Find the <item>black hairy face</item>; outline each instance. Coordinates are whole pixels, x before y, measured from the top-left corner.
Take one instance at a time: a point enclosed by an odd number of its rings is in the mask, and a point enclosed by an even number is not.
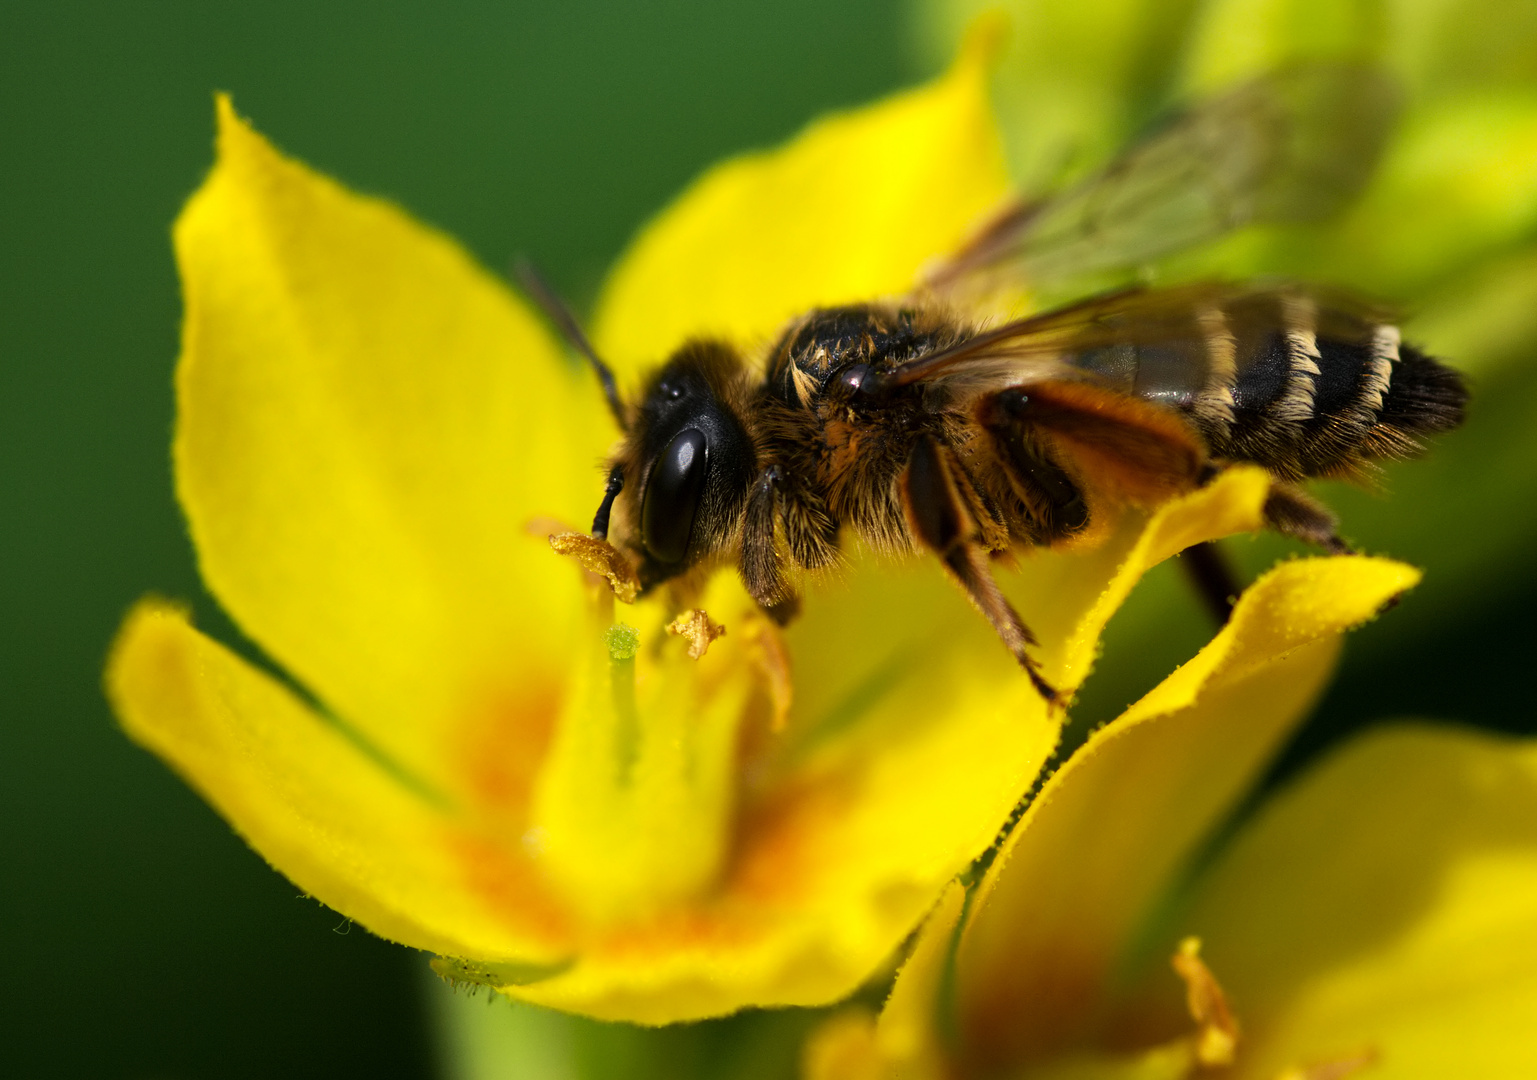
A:
[[[737,406],[742,370],[741,360],[727,347],[713,343],[690,343],[678,351],[659,371],[641,399],[632,431],[625,488],[630,491],[631,542],[646,556],[640,577],[647,586],[679,574],[726,543],[736,530],[748,490],[756,471],[756,454]]]

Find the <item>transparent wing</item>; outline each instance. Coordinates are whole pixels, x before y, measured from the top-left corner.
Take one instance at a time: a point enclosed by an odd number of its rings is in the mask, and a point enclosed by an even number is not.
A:
[[[1133,146],[1102,171],[1049,200],[1007,207],[951,260],[931,275],[927,286],[940,295],[989,290],[1015,282],[1035,287],[1062,283],[1084,275],[1128,268],[1203,242],[1249,223],[1318,220],[1338,210],[1365,185],[1397,112],[1399,95],[1394,80],[1378,68],[1345,64],[1308,64],[1271,73],[1189,108]]]
[[[1290,283],[1235,283],[1203,282],[1162,288],[1135,288],[1094,296],[1074,304],[1002,324],[949,347],[911,360],[866,382],[871,392],[908,385],[944,374],[1021,371],[1029,377],[1058,377],[1071,371],[1101,377],[1111,374],[1105,367],[1126,349],[1163,349],[1166,362],[1203,366],[1213,336],[1247,339],[1286,328],[1293,319],[1306,321],[1309,332],[1346,339],[1360,336],[1360,329],[1390,320],[1393,313],[1346,292]]]

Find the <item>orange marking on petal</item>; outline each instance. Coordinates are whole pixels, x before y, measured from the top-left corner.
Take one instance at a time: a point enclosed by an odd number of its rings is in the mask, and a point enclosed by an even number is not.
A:
[[[734,949],[763,936],[763,928],[752,917],[734,917],[731,911],[718,908],[688,910],[676,909],[660,914],[650,921],[619,928],[607,935],[596,949],[608,959],[637,963],[653,957],[664,958],[683,952],[705,952]]]
[[[549,747],[561,703],[560,687],[554,682],[526,685],[494,699],[485,706],[470,710],[457,732],[454,760],[473,808],[521,828],[526,819],[534,783]]]
[[[575,936],[568,911],[548,890],[530,854],[509,848],[506,844],[459,829],[445,832],[445,843],[460,866],[466,886],[484,900],[488,910],[521,931],[543,939],[553,948],[569,947]]]
[[[725,883],[726,891],[758,902],[782,902],[814,891],[822,877],[822,855],[817,850],[818,842],[823,839],[828,822],[842,819],[854,795],[843,787],[824,778],[817,782],[805,781],[782,786],[768,799],[744,809],[738,828],[736,858]]]
[[[1015,1059],[1046,1058],[1086,1036],[1085,1026],[1104,990],[1095,973],[1103,967],[1104,957],[1076,942],[1062,942],[1049,952],[1035,953],[1020,962],[1029,966],[1025,970],[999,974],[986,996],[976,996],[963,1019],[966,1068],[975,1072],[993,1072]],[[1023,1009],[1028,1009],[1032,1020],[1030,1028],[1022,1029],[1019,1018]],[[1050,994],[1040,994],[1026,987],[1028,972],[1028,986],[1050,986]]]

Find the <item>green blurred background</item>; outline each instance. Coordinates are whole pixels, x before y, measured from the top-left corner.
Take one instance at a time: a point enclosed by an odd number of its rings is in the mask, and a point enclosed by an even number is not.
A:
[[[101,696],[99,671],[109,639],[130,602],[149,589],[194,600],[201,625],[221,625],[199,585],[170,482],[167,453],[180,308],[168,226],[211,162],[212,92],[222,88],[281,147],[362,190],[387,195],[462,239],[489,267],[504,268],[515,251],[531,254],[565,293],[584,301],[635,226],[704,166],[726,153],[780,141],[821,110],[860,103],[912,78],[897,2],[627,3],[225,3],[191,0],[6,3],[0,9],[0,599],[0,876],[0,1075],[105,1077],[418,1076],[432,1074],[421,957],[353,929],[272,872],[178,778],[118,733]]]
[[[964,4],[935,4],[945,28],[915,22],[903,0],[528,4],[109,2],[4,3],[0,12],[0,580],[5,620],[0,632],[0,949],[0,1074],[26,1076],[182,1077],[428,1075],[438,1073],[423,958],[354,929],[276,875],[170,772],[117,733],[98,687],[103,653],[127,605],[148,589],[191,599],[202,626],[228,629],[199,585],[170,484],[167,454],[179,306],[167,228],[211,161],[211,92],[222,88],[281,147],[362,190],[386,195],[459,237],[493,269],[526,252],[580,306],[633,229],[703,166],[732,151],[776,143],[818,112],[865,101],[933,70]],[[1394,470],[1391,501],[1345,496],[1348,535],[1428,567],[1427,585],[1390,616],[1358,634],[1341,678],[1287,759],[1293,763],[1370,719],[1412,713],[1535,732],[1529,687],[1537,581],[1537,365],[1527,361],[1537,299],[1532,219],[1516,215],[1495,242],[1408,290],[1442,341],[1478,354],[1473,420],[1428,461]],[[1153,580],[1113,631],[1107,650],[1127,674],[1087,693],[1085,716],[1101,718],[1199,642],[1202,621],[1169,570]],[[776,1020],[654,1036],[611,1029],[593,1059],[630,1060],[630,1074],[716,1060],[723,1041],[768,1067],[743,1038],[772,1036]],[[1537,78],[1537,37],[1499,34],[1503,70],[1524,89]],[[549,1038],[594,1044],[592,1027],[515,1018]],[[1142,62],[1135,87],[1144,114],[1173,84]],[[1169,46],[1200,5],[1168,5]],[[1421,215],[1410,202],[1392,226],[1412,238]],[[1251,567],[1275,554],[1261,545],[1243,549]],[[1073,78],[1097,77],[1087,59]],[[1473,22],[1497,10],[1475,3]]]

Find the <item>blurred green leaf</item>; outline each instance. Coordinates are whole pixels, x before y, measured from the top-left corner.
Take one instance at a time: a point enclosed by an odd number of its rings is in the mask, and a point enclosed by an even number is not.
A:
[[[1456,275],[1464,274],[1533,232],[1537,219],[1537,94],[1485,92],[1426,102],[1407,117],[1401,133],[1370,192],[1334,229],[1317,261],[1320,272],[1386,296],[1412,302]]]
[[[1434,354],[1460,357],[1459,367],[1474,376],[1474,391],[1481,397],[1485,378],[1492,381],[1509,370],[1512,378],[1521,378],[1517,369],[1537,368],[1533,345],[1537,342],[1537,242],[1529,241],[1463,274],[1456,275],[1425,296],[1413,318],[1414,335]]]
[[[1251,229],[1219,243],[1166,260],[1157,269],[1168,278],[1278,274],[1339,284],[1393,302],[1412,312],[1422,308],[1428,298],[1459,282],[1480,279],[1486,267],[1531,240],[1537,227],[1537,93],[1482,91],[1427,103],[1408,111],[1364,195],[1339,218],[1320,227]],[[1483,367],[1484,358],[1470,355],[1464,368]],[[1476,296],[1464,288],[1461,302],[1476,302]]]
[[[735,1080],[793,1080],[798,1074],[800,1048],[810,1027],[826,1016],[828,1010],[791,1009],[747,1012],[720,1020],[658,1028],[601,1022],[517,1002],[489,992],[469,993],[453,990],[435,980],[427,993],[445,1052],[445,1074],[456,1080],[713,1080],[727,1076]]]
[[[1197,0],[1098,0],[1069,4],[1038,3],[1026,0],[940,0],[915,5],[915,35],[924,63],[935,69],[953,53],[966,26],[981,12],[1002,9],[1009,15],[1012,33],[996,79],[997,102],[1012,163],[1023,192],[1045,192],[1095,166],[1154,115],[1174,75],[1182,41],[1199,5]]]
[[[1305,62],[1328,61],[1375,61],[1384,51],[1388,17],[1383,0],[1221,0],[1205,5],[1191,27],[1178,87],[1186,94],[1209,93],[1225,85]]]
[[[1531,86],[1537,79],[1537,5],[1528,0],[1390,0],[1387,56],[1396,73],[1406,80],[1413,94],[1427,98],[1473,88]]]

